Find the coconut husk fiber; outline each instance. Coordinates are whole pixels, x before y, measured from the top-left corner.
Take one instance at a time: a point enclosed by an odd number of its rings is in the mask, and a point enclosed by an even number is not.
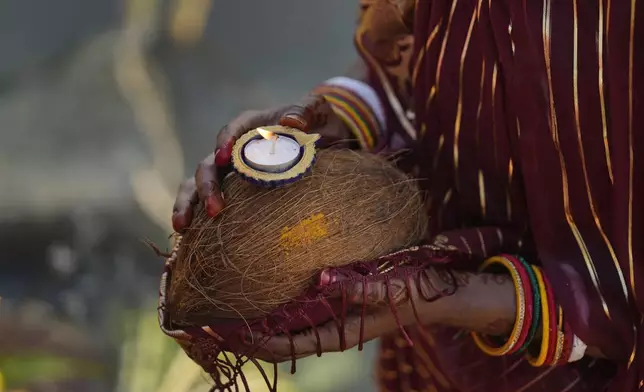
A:
[[[262,317],[279,306],[292,300],[309,287],[315,274],[325,267],[343,266],[356,261],[368,260],[417,243],[423,239],[428,221],[423,198],[417,183],[395,167],[393,163],[380,156],[349,150],[321,150],[311,172],[295,183],[281,188],[267,189],[251,184],[235,174],[227,176],[222,186],[227,207],[215,218],[208,217],[202,209],[197,212],[192,224],[182,238],[170,283],[168,299],[168,312],[176,325],[205,323],[214,319]]]

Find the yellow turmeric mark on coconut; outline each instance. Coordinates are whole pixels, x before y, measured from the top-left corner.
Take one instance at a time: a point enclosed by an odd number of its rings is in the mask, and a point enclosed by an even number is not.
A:
[[[328,221],[324,214],[318,213],[301,221],[292,227],[284,227],[281,232],[280,241],[281,247],[287,252],[296,248],[312,244],[315,242],[328,236]]]

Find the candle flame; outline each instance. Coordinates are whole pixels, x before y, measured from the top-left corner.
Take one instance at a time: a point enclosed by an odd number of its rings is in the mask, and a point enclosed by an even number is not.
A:
[[[261,128],[257,128],[258,133],[264,138],[264,139],[269,140],[275,139],[277,135],[274,133],[265,129]]]

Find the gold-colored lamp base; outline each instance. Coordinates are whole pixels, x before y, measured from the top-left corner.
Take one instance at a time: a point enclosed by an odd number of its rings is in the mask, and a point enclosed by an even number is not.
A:
[[[307,173],[314,164],[316,152],[315,144],[320,138],[320,134],[308,134],[294,128],[282,126],[265,126],[250,131],[246,133],[238,139],[233,147],[232,154],[232,161],[233,167],[236,172],[247,180],[258,185],[268,187],[276,187],[285,185],[296,181]],[[300,152],[298,158],[293,163],[288,166],[266,170],[262,170],[251,165],[244,154],[244,148],[250,141],[262,138],[259,130],[269,131],[282,137],[287,137],[296,141],[300,146]]]

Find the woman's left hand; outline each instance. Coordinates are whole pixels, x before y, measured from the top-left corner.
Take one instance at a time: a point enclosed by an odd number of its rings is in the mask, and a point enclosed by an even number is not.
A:
[[[387,281],[383,280],[369,280],[364,286],[362,282],[347,283],[345,295],[349,310],[344,321],[343,335],[342,337],[337,323],[333,320],[317,328],[317,334],[311,329],[292,336],[279,335],[271,337],[254,357],[270,362],[280,362],[305,357],[321,352],[338,352],[358,346],[361,342],[366,342],[397,330],[402,326],[420,323],[425,325],[440,322],[441,314],[445,314],[445,304],[435,300],[453,291],[453,285],[438,270],[431,268],[417,271],[409,279],[391,278]],[[322,272],[319,277],[321,284],[332,284],[346,279],[338,270],[330,269]],[[340,298],[342,294],[339,289],[330,296]],[[365,307],[364,321],[362,315],[363,303]],[[261,335],[255,337],[263,339]]]

